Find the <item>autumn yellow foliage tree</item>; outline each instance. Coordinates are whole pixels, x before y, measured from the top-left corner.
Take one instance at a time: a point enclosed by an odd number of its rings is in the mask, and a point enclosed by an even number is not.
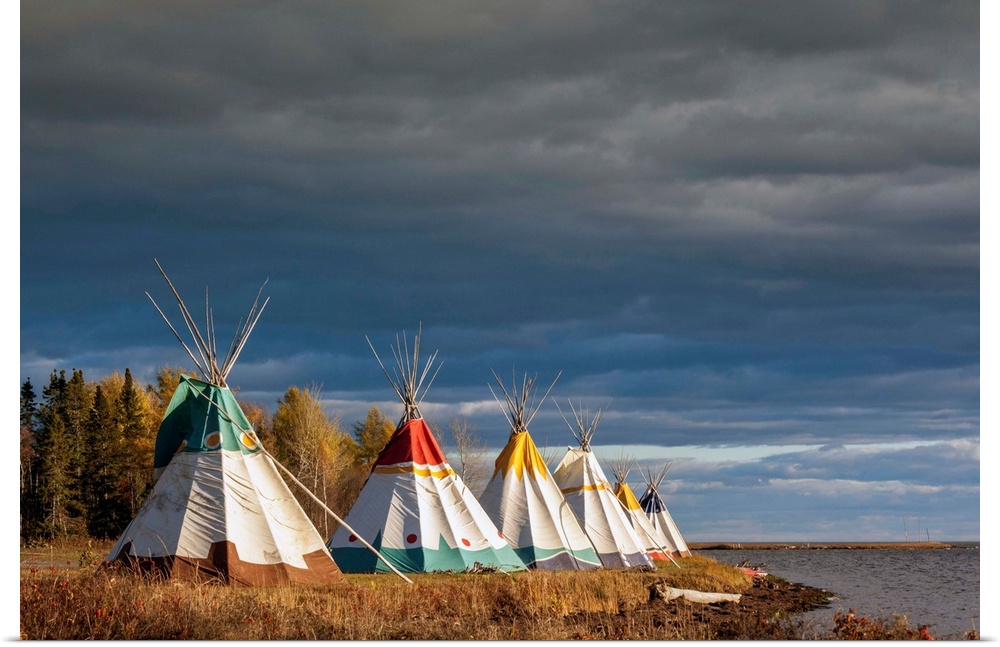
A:
[[[182,367],[171,365],[166,365],[156,370],[156,384],[148,386],[148,390],[155,394],[156,398],[156,417],[159,421],[163,416],[176,389],[179,384],[182,375],[195,376],[191,371],[185,371]]]
[[[375,406],[371,406],[364,421],[354,423],[353,427],[355,439],[355,461],[357,465],[369,471],[380,453],[396,429],[396,425]]]
[[[337,514],[343,516],[357,497],[363,478],[353,464],[354,444],[348,435],[341,430],[339,420],[328,416],[322,407],[318,388],[301,388],[294,386],[289,388],[279,402],[272,421],[274,436],[274,456],[315,495]],[[289,484],[304,509],[323,537],[330,537],[337,524],[325,510],[295,484]]]

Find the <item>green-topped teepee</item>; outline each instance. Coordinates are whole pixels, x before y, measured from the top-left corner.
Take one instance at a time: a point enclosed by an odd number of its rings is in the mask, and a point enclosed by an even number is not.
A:
[[[343,578],[320,536],[280,476],[272,460],[263,448],[225,381],[227,375],[264,307],[255,300],[245,323],[235,336],[223,363],[218,363],[212,327],[202,335],[164,272],[198,351],[198,358],[168,323],[203,375],[203,380],[183,376],[172,398],[158,432],[154,456],[154,489],[110,552],[107,560],[176,579],[195,580],[213,579],[234,584],[261,585],[285,582],[330,583]]]

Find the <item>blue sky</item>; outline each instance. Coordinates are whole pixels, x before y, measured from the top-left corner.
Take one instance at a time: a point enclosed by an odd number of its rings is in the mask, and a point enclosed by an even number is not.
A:
[[[546,385],[562,371],[551,397],[608,409],[594,442],[602,458],[632,452],[643,463],[674,462],[664,487],[667,503],[688,540],[900,540],[919,525],[934,539],[977,540],[980,534],[980,23],[977,2],[633,2],[622,3],[253,3],[24,3],[20,14],[20,375],[40,387],[53,369],[81,368],[91,380],[126,367],[146,381],[164,364],[188,366],[186,356],[143,293],[174,307],[152,259],[158,258],[194,312],[208,287],[219,337],[227,339],[263,282],[271,300],[229,381],[241,398],[271,406],[290,385],[320,386],[330,413],[350,425],[375,403],[395,419],[400,410],[365,341],[366,334],[384,358],[397,333],[423,328],[423,348],[438,351],[442,367],[422,410],[437,424],[465,415],[495,451],[508,432],[488,387],[491,373],[532,372]],[[553,403],[546,402],[530,427],[539,446],[563,447],[574,442]]]

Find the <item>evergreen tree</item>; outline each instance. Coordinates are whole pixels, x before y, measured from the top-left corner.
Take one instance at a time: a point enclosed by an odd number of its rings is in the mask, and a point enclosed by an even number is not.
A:
[[[378,456],[396,429],[396,425],[380,411],[378,407],[372,406],[363,422],[354,422],[353,427],[356,442],[355,451],[355,463],[369,470]]]
[[[83,531],[85,524],[85,509],[81,500],[80,488],[82,480],[83,457],[82,448],[85,443],[85,423],[93,401],[82,371],[74,368],[70,380],[66,379],[65,370],[51,372],[49,385],[42,390],[45,400],[39,411],[40,424],[35,445],[35,454],[32,469],[37,480],[35,487],[36,507],[29,504],[28,508],[39,514],[33,520],[38,531],[45,537],[62,536]]]
[[[116,422],[124,447],[133,460],[129,461],[129,475],[127,488],[131,515],[136,513],[151,484],[151,453],[145,450],[150,435],[149,412],[149,403],[140,390],[135,387],[130,369],[126,368],[122,385],[117,403]]]
[[[149,487],[155,429],[150,422],[151,401],[154,397],[135,385],[128,369],[124,378],[116,372],[98,384],[86,382],[82,371],[74,368],[68,380],[64,370],[53,370],[41,404],[37,404],[33,385],[27,380],[21,389],[21,430],[21,536],[26,541],[87,532],[99,537],[110,537],[118,534],[134,513]]]
[[[31,513],[32,509],[37,509],[35,481],[33,469],[36,451],[36,427],[38,423],[38,407],[34,390],[29,378],[21,385],[20,414],[20,515],[21,535],[25,537],[25,521],[38,516]]]
[[[82,370],[73,368],[71,379],[67,381],[64,393],[64,403],[63,410],[65,418],[66,428],[69,437],[75,441],[79,441],[83,439],[85,432],[85,427],[93,404],[92,387],[88,386],[84,378]]]
[[[38,414],[38,405],[36,401],[36,395],[29,377],[21,386],[20,399],[20,412],[21,428],[33,433],[36,427]]]
[[[69,440],[69,469],[71,477],[71,497],[66,505],[72,517],[85,518],[85,508],[82,501],[84,454],[87,437],[86,426],[93,403],[92,386],[87,384],[82,371],[74,368],[72,372],[72,377],[67,381],[64,395],[65,401],[63,409],[65,418],[66,433]]]
[[[113,538],[119,536],[131,519],[129,466],[121,431],[115,419],[115,407],[105,396],[101,386],[97,385],[94,400],[86,428],[87,438],[83,476],[83,500],[87,510],[87,528],[90,536],[98,538]]]
[[[73,495],[71,487],[72,483],[72,476],[70,472],[71,458],[70,440],[62,416],[54,415],[47,420],[43,441],[39,447],[38,491],[41,514],[39,531],[41,535],[48,538],[66,536],[71,530],[69,508]]]
[[[57,372],[53,369],[48,385],[43,388],[44,401],[38,408],[31,446],[30,459],[21,507],[22,537],[28,540],[52,537],[61,530],[68,531],[68,511],[67,504],[71,497],[70,471],[72,462],[70,455],[72,450],[65,430],[67,381],[64,370]]]
[[[65,417],[67,382],[64,369],[57,373],[54,369],[50,376],[49,386],[43,387],[44,401],[39,410],[40,425],[39,434],[39,444],[43,443],[46,430],[53,417],[61,417],[65,423]]]
[[[142,435],[146,425],[146,409],[142,400],[142,394],[135,386],[130,370],[125,368],[124,380],[118,402],[118,415],[122,434],[127,438]]]

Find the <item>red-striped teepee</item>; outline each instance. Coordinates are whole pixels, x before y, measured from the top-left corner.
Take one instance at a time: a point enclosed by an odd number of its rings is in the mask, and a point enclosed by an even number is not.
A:
[[[524,565],[459,476],[452,469],[419,411],[419,406],[436,374],[428,378],[436,353],[419,369],[419,331],[414,341],[412,359],[404,339],[393,348],[395,360],[394,375],[389,375],[372,346],[377,361],[404,405],[404,412],[395,431],[377,458],[357,500],[344,521],[353,531],[343,527],[334,532],[328,544],[339,566],[346,572],[380,572],[387,566],[358,544],[361,537],[377,549],[382,558],[402,572],[461,571],[484,569],[508,571],[525,570]]]

